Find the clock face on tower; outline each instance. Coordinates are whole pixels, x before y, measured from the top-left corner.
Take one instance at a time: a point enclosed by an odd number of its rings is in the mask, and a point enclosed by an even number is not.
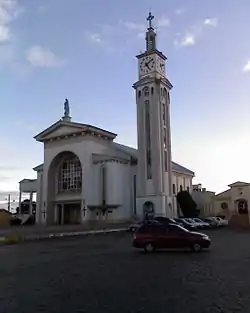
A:
[[[159,57],[158,56],[156,63],[156,70],[162,75],[166,74],[165,73],[165,61]]]
[[[140,75],[145,75],[155,70],[155,60],[154,56],[146,56],[141,59],[139,65],[139,71]]]

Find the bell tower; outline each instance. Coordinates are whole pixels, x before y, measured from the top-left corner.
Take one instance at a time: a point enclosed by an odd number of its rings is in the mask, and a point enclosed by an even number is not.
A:
[[[154,17],[150,12],[147,18],[148,26],[146,33],[146,48],[144,53],[137,55],[138,63],[138,80],[133,86],[136,92],[137,114],[138,155],[137,174],[137,187],[136,210],[141,217],[156,215],[172,217],[176,215],[173,209],[172,180],[171,134],[170,123],[170,91],[173,87],[166,75],[165,64],[167,57],[157,49],[157,36],[152,24]]]

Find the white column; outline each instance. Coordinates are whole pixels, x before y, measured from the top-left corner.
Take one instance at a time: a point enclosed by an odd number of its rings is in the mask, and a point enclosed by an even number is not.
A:
[[[32,213],[32,209],[33,209],[32,205],[33,199],[33,192],[30,192],[30,198],[29,211],[29,215],[33,214]]]
[[[58,210],[59,212],[58,204],[55,204],[54,207],[54,223],[57,224],[58,224]]]
[[[21,208],[22,196],[22,192],[20,187],[19,190],[19,215],[21,212]]]
[[[65,207],[64,209],[64,204],[61,205],[61,211],[62,209],[61,214],[61,224],[64,224],[64,211]]]
[[[81,202],[81,214],[80,212],[81,216],[81,223],[85,223],[84,222],[87,218],[87,212],[85,204],[85,199],[82,199]]]

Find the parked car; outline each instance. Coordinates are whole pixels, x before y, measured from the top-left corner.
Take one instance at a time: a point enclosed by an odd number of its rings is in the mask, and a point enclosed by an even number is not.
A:
[[[167,225],[171,223],[172,224],[178,224],[178,225],[182,226],[184,225],[180,222],[177,222],[175,219],[171,218],[164,217],[160,216],[158,216],[154,218],[154,220],[162,224],[166,224]]]
[[[205,226],[203,222],[199,220],[196,220],[196,218],[190,218],[188,219],[197,225],[197,228],[201,229],[205,228]]]
[[[174,220],[178,223],[181,223],[185,229],[186,228],[188,230],[192,230],[190,231],[197,229],[196,225],[194,225],[194,224],[187,221],[183,218],[177,218]]]
[[[218,221],[220,226],[227,226],[228,225],[228,221],[225,219],[220,218],[222,217],[214,217],[215,220]]]
[[[219,227],[219,225],[218,221],[208,218],[202,218],[202,220],[208,223],[209,223],[210,227],[211,228],[215,228]]]
[[[223,226],[221,224],[216,218],[212,217],[207,217],[206,220],[210,221],[211,224],[212,222],[215,226],[216,224],[216,228],[217,227]]]
[[[198,229],[203,228],[205,227],[200,223],[195,222],[192,218],[183,218],[185,221],[191,225],[192,225],[196,228]]]
[[[204,228],[211,228],[210,224],[208,222],[201,220],[203,219],[197,218],[193,218],[193,220],[197,223],[201,224]]]
[[[210,238],[206,234],[195,232],[191,232],[184,228],[178,225],[174,224],[170,224],[166,225],[162,224],[144,224],[137,230],[134,236],[132,244],[134,248],[142,249],[146,252],[151,252],[155,250],[165,249],[169,249],[188,248],[195,252],[201,251],[202,249],[209,248],[211,243]]]

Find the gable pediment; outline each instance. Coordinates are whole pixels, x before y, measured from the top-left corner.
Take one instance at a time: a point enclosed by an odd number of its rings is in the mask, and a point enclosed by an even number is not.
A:
[[[54,137],[55,136],[65,135],[73,133],[80,131],[81,131],[81,129],[77,129],[74,127],[66,126],[62,125],[56,129],[50,134],[48,136],[50,135]]]
[[[233,187],[249,187],[250,185],[250,184],[245,182],[238,181],[229,185],[228,186],[232,188]]]
[[[55,123],[34,137],[35,140],[42,142],[56,138],[71,136],[82,135],[90,134],[93,135],[100,137],[104,137],[104,138],[113,140],[116,136],[116,134],[110,132],[100,128],[90,125],[72,122],[70,121],[59,120],[59,121]]]

